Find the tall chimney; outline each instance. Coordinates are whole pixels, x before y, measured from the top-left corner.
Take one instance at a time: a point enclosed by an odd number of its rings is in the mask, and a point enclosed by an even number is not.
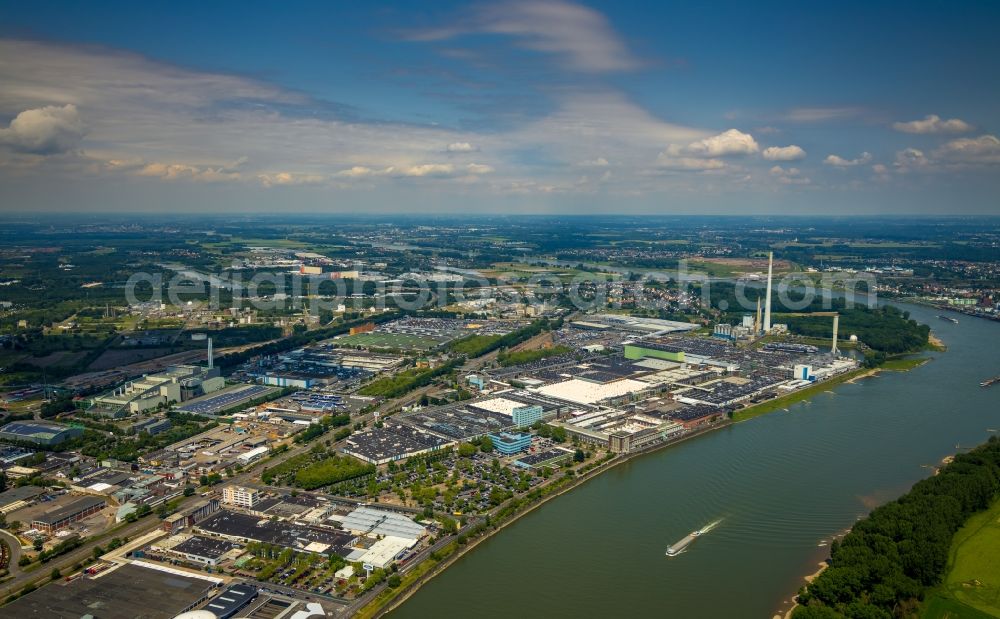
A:
[[[758,296],[757,301],[756,315],[754,325],[754,331],[756,335],[760,335],[762,323],[761,320],[761,301]]]
[[[834,314],[833,318],[833,322],[832,341],[831,353],[835,355],[838,353],[838,345],[837,347],[838,340],[839,314]]]
[[[213,344],[212,339],[210,336],[207,340],[207,365],[208,369],[213,369],[214,365],[213,356]]]
[[[769,253],[768,273],[766,290],[764,324],[764,333],[770,332],[771,328],[772,289],[773,257],[773,251]]]

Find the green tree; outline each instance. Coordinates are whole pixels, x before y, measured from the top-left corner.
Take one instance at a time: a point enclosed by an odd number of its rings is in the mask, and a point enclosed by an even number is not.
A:
[[[492,440],[488,435],[481,440],[480,446],[480,450],[484,453],[490,453],[493,451],[494,447]]]

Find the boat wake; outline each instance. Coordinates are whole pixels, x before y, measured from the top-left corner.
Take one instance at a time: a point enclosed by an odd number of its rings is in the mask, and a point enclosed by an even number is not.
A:
[[[702,528],[698,530],[699,535],[703,535],[703,534],[707,533],[717,527],[724,519],[719,519],[712,522]]]
[[[667,548],[666,552],[666,556],[673,557],[678,555],[684,553],[687,549],[697,538],[706,534],[718,526],[722,522],[721,518],[706,525],[699,529],[692,532],[676,543]]]

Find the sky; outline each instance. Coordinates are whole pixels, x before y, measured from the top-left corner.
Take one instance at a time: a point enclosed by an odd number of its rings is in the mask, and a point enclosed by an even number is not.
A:
[[[580,213],[856,215],[1000,215],[1000,21],[1000,3],[986,2],[529,2],[521,0],[486,2],[56,2],[0,4],[0,212],[443,213]]]

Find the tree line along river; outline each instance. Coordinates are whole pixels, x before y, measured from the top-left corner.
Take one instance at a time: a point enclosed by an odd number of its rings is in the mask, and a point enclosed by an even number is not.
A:
[[[875,506],[901,494],[960,446],[969,447],[982,443],[1000,426],[1000,385],[982,389],[979,382],[1000,372],[1000,323],[960,316],[957,325],[937,318],[938,310],[896,303],[926,325],[949,347],[947,353],[924,352],[934,360],[906,373],[889,372],[837,387],[787,409],[738,423],[627,462],[530,513],[487,540],[428,583],[391,614],[392,619],[436,617],[520,618],[658,616],[685,617],[769,617],[789,607],[791,597],[828,554],[828,542]],[[718,519],[723,522],[677,557],[665,557],[665,549],[688,533]]]

